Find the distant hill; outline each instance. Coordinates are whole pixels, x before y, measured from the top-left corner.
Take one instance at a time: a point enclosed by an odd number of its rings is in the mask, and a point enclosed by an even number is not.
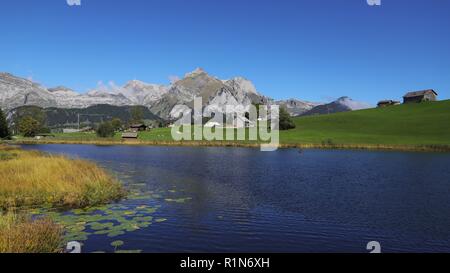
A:
[[[287,99],[289,100],[284,100],[276,101],[275,103],[286,109],[290,115],[294,117],[299,116],[311,110],[315,107],[316,107],[322,104],[318,103],[315,103],[293,99]]]
[[[77,109],[44,108],[33,106],[24,106],[13,109],[8,114],[8,119],[13,130],[22,116],[30,115],[34,117],[51,129],[62,128],[77,128],[78,124],[78,114],[80,114],[80,120],[81,126],[90,126],[119,117],[124,123],[130,122],[132,115],[132,106],[95,105],[87,108]],[[153,123],[157,124],[163,120],[152,113],[147,107],[139,106],[133,106],[141,108],[144,120],[149,123]]]
[[[364,109],[373,108],[369,104],[361,102],[355,101],[348,97],[342,97],[334,101],[327,104],[318,105],[307,111],[301,114],[301,116],[305,116],[318,115],[338,113]]]
[[[310,116],[295,118],[296,129],[281,132],[281,139],[283,143],[314,143],[329,142],[337,144],[378,144],[401,145],[450,145],[450,100],[435,102],[417,103],[356,111],[350,112],[316,116]]]

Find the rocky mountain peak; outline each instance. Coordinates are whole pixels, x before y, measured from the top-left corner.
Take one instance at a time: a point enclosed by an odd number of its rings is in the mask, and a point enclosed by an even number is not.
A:
[[[75,91],[71,89],[64,86],[56,86],[58,87],[48,88],[48,91],[52,93],[57,92],[73,92]]]
[[[253,83],[249,80],[243,77],[235,77],[225,82],[227,85],[236,90],[241,90],[245,92],[245,93],[258,94],[257,90]]]
[[[207,75],[207,73],[204,69],[199,67],[200,68],[197,68],[193,71],[186,74],[185,73],[185,78],[195,77],[201,75]]]
[[[35,83],[28,79],[22,78],[12,75],[13,74],[2,72],[4,73],[0,73],[0,82],[3,84],[12,85],[30,88],[35,87],[39,87],[40,85],[36,83]]]
[[[132,81],[128,81],[124,86],[125,89],[141,90],[148,86],[149,84],[146,83],[138,80],[130,80]]]

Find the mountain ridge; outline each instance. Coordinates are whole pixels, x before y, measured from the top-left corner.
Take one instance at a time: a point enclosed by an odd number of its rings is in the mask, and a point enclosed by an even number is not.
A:
[[[292,116],[297,116],[305,114],[322,104],[293,99],[277,101],[263,95],[250,80],[240,76],[225,80],[210,76],[204,69],[199,68],[186,74],[184,78],[176,80],[169,85],[152,84],[137,80],[130,80],[122,86],[118,86],[111,82],[108,86],[102,84],[86,93],[80,93],[70,88],[63,86],[48,88],[31,80],[15,76],[9,73],[0,73],[0,107],[7,111],[23,106],[36,106],[44,108],[77,109],[82,109],[97,105],[130,106],[145,106],[153,113],[166,120],[174,119],[176,114],[173,110],[176,105],[193,105],[194,97],[201,97],[203,101],[203,106],[210,105],[214,109],[223,109],[225,105],[229,103],[242,105],[275,103],[285,107]],[[345,110],[353,110],[350,106]]]

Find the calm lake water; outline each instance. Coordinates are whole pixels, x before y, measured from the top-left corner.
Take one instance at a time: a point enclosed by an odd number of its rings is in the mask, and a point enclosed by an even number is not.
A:
[[[263,153],[256,149],[236,148],[158,147],[61,145],[37,145],[23,147],[95,161],[118,176],[129,188],[139,188],[147,192],[157,193],[147,199],[126,200],[119,203],[125,207],[146,205],[159,207],[155,216],[168,220],[112,238],[102,235],[92,235],[85,243],[83,251],[111,251],[111,240],[122,240],[128,248],[150,252],[368,252],[365,247],[369,241],[380,241],[383,252],[450,252],[450,154],[430,153],[307,150],[300,154],[296,149],[281,150],[270,153]]]

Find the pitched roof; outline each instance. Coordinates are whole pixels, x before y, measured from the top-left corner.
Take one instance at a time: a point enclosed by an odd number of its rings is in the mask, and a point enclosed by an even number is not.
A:
[[[427,89],[429,90],[424,90],[420,91],[410,92],[405,95],[404,98],[416,97],[423,96],[428,93],[431,92],[435,94],[437,96],[438,96],[437,92],[436,92],[432,89]]]
[[[144,124],[133,124],[129,127],[131,128],[135,128],[148,127]]]
[[[386,104],[397,103],[401,103],[399,101],[391,100],[381,100],[383,101],[379,101],[378,104]]]
[[[122,138],[138,138],[138,133],[128,132],[126,132],[122,134]]]

